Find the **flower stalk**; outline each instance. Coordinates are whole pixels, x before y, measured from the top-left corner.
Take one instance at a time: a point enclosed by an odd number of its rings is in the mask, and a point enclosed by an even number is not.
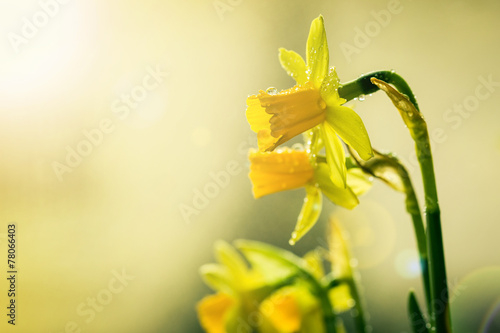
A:
[[[440,333],[448,333],[452,332],[449,307],[449,294],[447,281],[440,215],[435,177],[430,142],[426,123],[417,106],[411,100],[415,98],[409,89],[405,91],[411,95],[403,95],[387,83],[376,78],[370,78],[375,85],[386,93],[399,111],[407,127],[414,142],[423,180],[425,197],[425,214],[427,226],[427,250],[429,258],[430,287],[431,291],[431,307],[430,312],[431,330]]]

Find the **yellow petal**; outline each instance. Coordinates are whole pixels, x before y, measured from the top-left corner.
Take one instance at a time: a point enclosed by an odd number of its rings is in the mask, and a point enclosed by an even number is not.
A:
[[[234,282],[233,284],[231,273],[228,268],[222,265],[216,264],[206,264],[200,267],[200,273],[205,283],[215,290],[224,292],[230,294],[234,294]]]
[[[330,251],[329,252],[330,256],[330,260],[332,264],[332,271],[336,277],[341,278],[353,278],[353,273],[352,268],[350,264],[351,257],[349,251],[349,247],[348,242],[346,238],[345,233],[340,224],[337,218],[333,217],[330,222],[330,234],[328,239]]]
[[[285,48],[279,48],[279,59],[282,67],[286,70],[288,75],[289,75],[296,81],[298,85],[302,85],[306,83],[307,79],[306,69],[306,65],[304,61],[300,55],[293,51],[284,49]]]
[[[300,309],[294,296],[290,293],[281,293],[279,292],[272,295],[261,304],[260,308],[260,312],[267,316],[267,318],[278,332],[288,333],[297,332],[301,327],[301,316]]]
[[[293,245],[307,233],[316,223],[318,219],[321,212],[322,206],[322,195],[320,190],[315,186],[310,185],[306,187],[307,194],[296,224],[294,231],[290,240],[290,244]]]
[[[318,280],[321,280],[324,276],[325,275],[323,267],[323,262],[322,257],[318,250],[312,250],[314,251],[309,251],[304,257],[304,259],[309,270]]]
[[[199,320],[202,326],[206,332],[211,333],[226,333],[225,326],[225,318],[228,311],[230,309],[234,302],[228,295],[222,293],[218,293],[213,295],[207,296],[200,301],[197,305],[197,309]]]
[[[329,54],[325,29],[324,28],[324,23],[323,18],[321,15],[312,22],[307,42],[306,54],[307,62],[307,67],[310,72],[309,76],[309,80],[313,82],[315,87],[319,88],[328,71],[329,61]]]
[[[303,187],[313,179],[314,174],[314,170],[309,161],[309,156],[306,152],[287,149],[279,152],[261,152],[251,151],[249,155],[250,163],[250,171],[249,176],[253,185],[253,192],[255,199],[271,193]]]
[[[367,160],[373,156],[373,153],[369,137],[365,127],[360,117],[351,109],[347,107],[338,105],[339,106],[329,106],[327,109],[327,121],[330,125],[341,138],[359,154],[362,159]]]
[[[328,122],[324,122],[321,127],[325,148],[327,162],[330,168],[330,173],[332,182],[339,188],[346,188],[346,176],[345,153],[344,148],[342,144],[335,131]]]
[[[248,274],[248,267],[245,262],[241,255],[236,251],[236,249],[226,242],[219,239],[214,245],[217,259],[220,263],[226,267],[234,278],[240,278]]]
[[[348,209],[352,209],[357,206],[359,202],[356,196],[352,190],[348,187],[344,188],[336,186],[333,182],[330,176],[330,171],[328,166],[324,163],[319,163],[315,173],[315,180],[318,184],[323,193],[329,198],[329,200],[338,205]]]
[[[341,105],[347,101],[344,99],[339,97],[338,91],[339,83],[339,79],[337,74],[335,68],[330,68],[328,74],[323,81],[320,89],[321,95],[324,101],[329,105]]]

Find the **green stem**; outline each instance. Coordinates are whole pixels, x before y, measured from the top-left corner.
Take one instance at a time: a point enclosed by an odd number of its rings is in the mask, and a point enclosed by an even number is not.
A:
[[[308,272],[304,270],[301,270],[302,276],[308,281],[309,281],[313,289],[313,293],[319,298],[322,310],[325,327],[327,333],[337,333],[336,316],[332,305],[329,298],[328,293],[329,288],[324,286],[313,276]],[[328,283],[334,283],[332,280]]]
[[[410,100],[418,110],[418,104],[409,86],[401,76],[393,71],[377,71],[365,74],[354,80],[342,84],[339,88],[339,96],[347,100],[351,100],[362,95],[372,94],[380,89],[370,81],[372,77],[376,78],[388,83],[390,83],[397,87],[400,92],[408,96]]]
[[[429,258],[429,265],[431,281],[432,309],[431,323],[436,332],[441,333],[447,333],[451,332],[451,322],[449,312],[449,294],[447,280],[440,214],[432,157],[428,133],[426,125],[422,132],[425,130],[425,134],[417,135],[415,139],[417,155],[420,165],[424,187],[426,207],[425,212],[427,227],[427,242]]]
[[[355,312],[354,316],[354,320],[359,333],[367,333],[367,325],[366,316],[363,305],[361,297],[356,284],[353,278],[349,278],[348,282],[351,294],[355,302],[354,308]]]
[[[415,142],[417,155],[423,180],[425,196],[425,212],[427,228],[427,248],[429,269],[431,297],[431,332],[444,333],[452,333],[449,311],[449,295],[447,281],[440,215],[435,177],[429,138],[426,123],[422,120],[420,124],[415,123],[413,127],[408,126],[412,137]],[[401,93],[405,94],[419,112],[418,103],[409,86],[404,79],[393,71],[378,71],[363,75],[357,79],[346,83],[339,87],[339,96],[348,100],[355,98],[361,95],[373,93],[380,89],[371,82],[371,78],[376,78],[394,85]]]
[[[345,284],[349,287],[353,300],[355,301],[353,318],[357,328],[357,333],[367,333],[367,323],[366,316],[361,296],[358,289],[354,278],[350,277],[346,277],[338,279],[334,277],[333,272],[323,279],[322,283],[327,293],[331,289],[335,288],[341,285]]]
[[[412,219],[414,231],[416,239],[419,256],[423,286],[426,299],[427,308],[430,314],[431,305],[430,282],[428,267],[427,243],[425,230],[422,218],[421,211],[410,177],[406,169],[398,159],[389,154],[383,154],[374,149],[375,155],[371,160],[365,161],[361,160],[352,149],[348,147],[351,156],[357,165],[369,174],[383,181],[390,186],[398,191],[405,193],[405,197],[406,209]],[[389,170],[396,174],[401,181],[401,186],[395,183],[395,180],[390,178],[387,174],[390,174]]]
[[[404,184],[406,195],[406,209],[412,218],[413,226],[418,248],[422,279],[426,299],[427,309],[430,315],[431,309],[431,293],[428,256],[426,234],[418,201],[410,178],[405,168],[401,166],[400,174]]]

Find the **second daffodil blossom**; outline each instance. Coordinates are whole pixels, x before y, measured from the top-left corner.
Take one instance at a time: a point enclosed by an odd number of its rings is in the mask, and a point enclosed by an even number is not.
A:
[[[249,155],[250,163],[250,171],[249,176],[253,186],[253,192],[255,199],[266,195],[287,190],[305,187],[307,194],[294,231],[290,240],[292,245],[309,231],[316,222],[321,212],[322,206],[322,192],[334,203],[348,209],[352,209],[357,206],[359,202],[357,196],[362,194],[370,188],[371,183],[365,175],[357,168],[352,168],[347,171],[347,187],[339,187],[333,183],[327,164],[322,162],[311,161],[310,156],[306,151],[295,150],[287,148],[271,152],[251,151]]]
[[[353,110],[343,105],[346,101],[338,95],[339,80],[334,68],[329,70],[329,54],[323,17],[319,16],[312,22],[306,49],[306,62],[294,51],[280,49],[279,58],[282,66],[296,82],[296,86],[278,93],[275,89],[262,90],[256,95],[248,97],[246,115],[252,130],[257,133],[259,150],[264,151],[272,151],[279,145],[304,132],[316,127],[322,136],[325,147],[326,155],[333,183],[339,187],[346,187],[346,178],[345,153],[340,138],[347,144],[357,151],[361,158],[368,159],[373,155],[369,138],[362,120]]]

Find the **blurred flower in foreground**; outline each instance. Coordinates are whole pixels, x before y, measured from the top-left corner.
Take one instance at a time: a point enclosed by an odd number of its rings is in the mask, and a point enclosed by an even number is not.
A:
[[[337,187],[346,188],[346,177],[345,154],[343,146],[338,136],[355,150],[364,159],[369,159],[373,154],[369,138],[363,123],[358,115],[351,109],[342,105],[346,102],[338,94],[339,79],[334,69],[329,69],[329,54],[324,26],[323,17],[320,16],[312,22],[306,49],[306,56],[307,64],[296,52],[280,49],[279,57],[282,67],[296,80],[297,85],[292,88],[277,93],[276,89],[272,88],[266,91],[260,90],[259,94],[248,97],[246,114],[252,130],[257,133],[259,149],[263,151],[272,151],[279,145],[304,132],[316,127],[321,134],[325,147],[327,161],[333,182]]]
[[[201,267],[200,272],[206,283],[215,290],[216,294],[205,297],[198,305],[198,313],[202,327],[209,333],[236,332],[245,331],[242,329],[253,328],[257,323],[252,319],[254,314],[258,313],[259,303],[278,287],[289,282],[285,279],[292,273],[289,269],[280,267],[270,267],[258,270],[253,267],[249,268],[242,256],[229,244],[220,241],[215,244],[216,256],[220,264],[207,264]]]
[[[282,191],[305,187],[307,194],[290,242],[294,243],[302,237],[316,222],[321,212],[322,206],[322,192],[334,203],[348,209],[352,209],[357,206],[359,202],[357,196],[367,191],[371,186],[371,182],[365,174],[358,168],[350,168],[347,173],[347,184],[346,188],[336,186],[332,180],[327,163],[311,161],[311,156],[307,152],[285,148],[285,149],[269,152],[251,151],[249,157],[251,163],[249,176],[252,182],[254,197],[259,198],[266,195]]]
[[[205,282],[218,293],[204,297],[198,304],[197,309],[201,325],[209,333],[253,332],[274,333],[312,332],[319,333],[325,332],[325,304],[334,304],[326,308],[338,312],[346,311],[342,297],[350,297],[349,294],[330,294],[338,285],[323,285],[321,281],[326,278],[323,268],[323,257],[316,251],[310,252],[303,258],[297,257],[293,253],[259,242],[241,240],[236,242],[236,246],[243,253],[244,258],[230,245],[221,241],[215,244],[216,253],[219,264],[205,264],[200,270]],[[337,325],[342,324],[338,320]]]
[[[325,249],[319,249],[309,252],[302,258],[288,251],[263,243],[239,239],[235,244],[243,256],[230,245],[221,241],[217,242],[215,247],[218,264],[208,264],[201,267],[200,271],[206,283],[216,290],[216,294],[207,296],[200,301],[197,308],[201,326],[209,333],[253,332],[270,333],[320,333],[325,332],[327,326],[334,324],[342,333],[343,323],[339,318],[335,319],[335,314],[351,310],[355,303],[351,292],[353,284],[345,282],[352,278],[352,270],[345,268],[351,260],[342,242],[325,257]],[[324,258],[339,261],[331,264],[335,271],[324,274]]]

